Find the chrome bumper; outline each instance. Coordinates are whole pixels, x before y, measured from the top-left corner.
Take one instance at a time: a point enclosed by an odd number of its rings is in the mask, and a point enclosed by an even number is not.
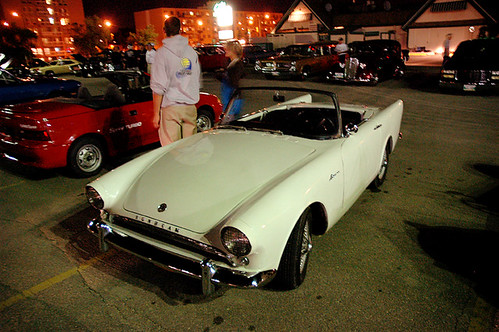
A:
[[[169,271],[178,273],[201,280],[202,286],[203,294],[207,295],[212,294],[215,290],[215,285],[225,285],[233,287],[248,288],[255,288],[263,286],[273,279],[277,270],[272,270],[261,272],[253,276],[247,276],[239,272],[223,267],[217,266],[215,261],[207,258],[200,261],[194,261],[171,254],[158,248],[138,240],[132,237],[123,237],[113,232],[111,227],[104,223],[94,218],[87,226],[88,230],[99,238],[99,243],[101,251],[107,251],[109,248],[109,244],[145,260],[153,263]]]

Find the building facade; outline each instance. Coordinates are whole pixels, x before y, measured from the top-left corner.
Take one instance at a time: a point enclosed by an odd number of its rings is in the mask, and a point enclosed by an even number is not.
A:
[[[164,20],[169,17],[174,16],[178,17],[181,21],[182,25],[182,35],[188,37],[189,41],[192,46],[218,43],[219,39],[217,22],[212,9],[206,8],[157,8],[134,13],[135,25],[137,31],[145,28],[149,25],[154,26],[155,31],[158,35],[156,45],[161,45],[161,41],[164,37],[163,26]],[[243,40],[247,43],[258,43],[266,41],[266,35],[272,31],[277,23],[282,18],[282,13],[243,11],[233,11],[233,36],[239,40]]]
[[[3,16],[5,20],[2,24],[13,25],[34,31],[38,37],[35,42],[36,46],[32,49],[34,56],[42,59],[49,60],[60,58],[68,58],[74,50],[73,43],[71,36],[71,26],[73,23],[84,24],[84,14],[82,0],[2,0],[2,4]]]

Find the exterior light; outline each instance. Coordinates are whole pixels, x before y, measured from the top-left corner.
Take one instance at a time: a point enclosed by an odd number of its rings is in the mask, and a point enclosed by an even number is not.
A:
[[[230,39],[234,38],[233,27],[233,12],[232,7],[228,5],[223,1],[222,1],[215,4],[213,8],[213,12],[214,12],[213,16],[217,18],[217,24],[219,28],[219,39],[223,40]]]
[[[106,20],[105,22],[104,20],[104,23],[107,27],[111,27],[112,25],[112,23],[110,21]]]
[[[12,16],[17,17],[20,15],[16,12],[12,12]]]

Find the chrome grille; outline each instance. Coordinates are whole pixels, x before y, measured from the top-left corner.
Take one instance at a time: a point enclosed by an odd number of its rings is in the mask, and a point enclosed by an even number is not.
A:
[[[457,80],[464,83],[473,83],[486,82],[489,77],[488,72],[483,70],[459,70],[457,73]]]
[[[209,245],[183,236],[154,226],[125,217],[114,215],[112,219],[112,224],[116,225],[142,235],[174,246],[178,248],[202,255],[209,258],[226,263],[231,266],[235,265],[227,254],[219,249]]]

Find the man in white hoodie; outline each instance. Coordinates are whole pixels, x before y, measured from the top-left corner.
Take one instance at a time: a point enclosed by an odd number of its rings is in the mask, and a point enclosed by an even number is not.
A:
[[[158,49],[153,62],[151,74],[151,88],[153,92],[153,101],[154,115],[153,124],[159,128],[160,145],[164,146],[182,138],[188,137],[196,133],[196,125],[197,111],[195,105],[199,100],[200,78],[200,67],[197,54],[188,43],[188,39],[180,35],[180,20],[174,16],[165,20],[164,29],[167,38],[163,40],[163,46]]]

